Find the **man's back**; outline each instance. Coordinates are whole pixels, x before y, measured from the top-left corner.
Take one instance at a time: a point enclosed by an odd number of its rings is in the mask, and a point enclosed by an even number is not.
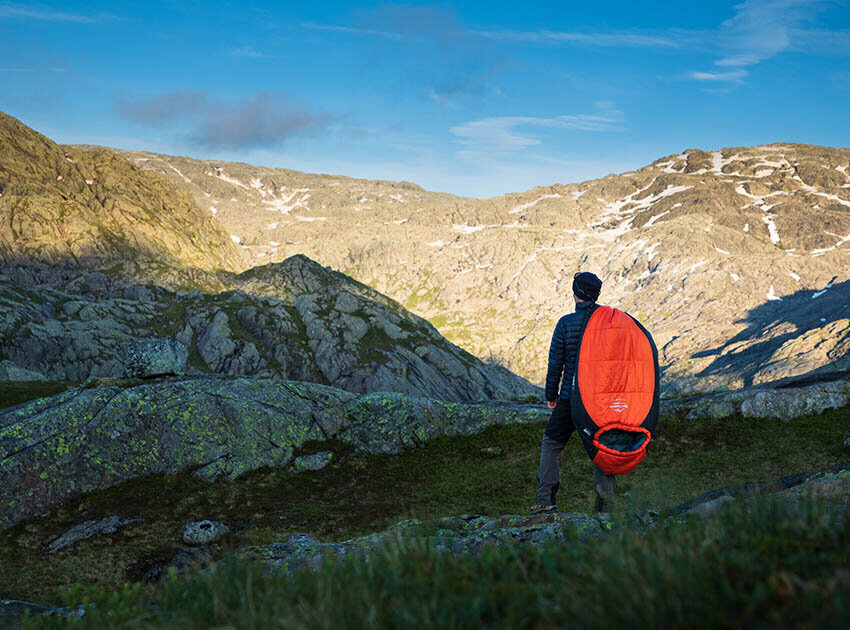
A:
[[[595,302],[577,302],[575,312],[562,316],[556,325],[550,345],[548,365],[545,389],[545,397],[547,401],[553,401],[559,398],[569,401],[571,384],[574,372],[579,340],[583,323],[588,309],[594,306]]]

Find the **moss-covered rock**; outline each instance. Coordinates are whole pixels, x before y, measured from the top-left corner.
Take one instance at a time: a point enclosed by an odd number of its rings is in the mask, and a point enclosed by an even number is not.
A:
[[[352,447],[356,453],[395,453],[437,436],[475,433],[491,425],[544,420],[548,416],[544,408],[518,404],[468,405],[406,396],[394,393],[359,396],[335,388],[311,383],[265,379],[208,376],[142,383],[106,381],[104,386],[75,388],[49,398],[40,399],[0,412],[0,529],[48,511],[87,491],[102,489],[133,478],[154,473],[173,474],[190,469],[200,479],[211,481],[223,476],[231,478],[262,467],[284,467],[292,462],[298,448],[308,442],[337,440]]]

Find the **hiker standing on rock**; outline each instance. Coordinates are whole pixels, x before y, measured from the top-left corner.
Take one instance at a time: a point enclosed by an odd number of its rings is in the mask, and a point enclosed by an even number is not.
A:
[[[549,408],[553,410],[541,441],[541,454],[538,475],[537,503],[530,509],[532,514],[556,512],[556,495],[560,485],[559,457],[575,428],[572,420],[570,401],[571,385],[576,367],[578,346],[583,325],[588,309],[594,305],[600,293],[602,282],[594,273],[583,272],[575,274],[572,285],[577,310],[560,318],[555,328],[550,346],[545,387],[545,395]],[[594,487],[597,494],[596,511],[604,511],[607,507],[604,500],[613,495],[616,488],[616,476],[604,474],[600,468],[595,466]]]

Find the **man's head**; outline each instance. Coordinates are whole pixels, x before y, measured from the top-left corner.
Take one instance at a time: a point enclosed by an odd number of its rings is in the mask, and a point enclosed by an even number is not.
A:
[[[595,302],[599,295],[602,286],[602,282],[595,274],[588,272],[575,273],[572,286],[574,295],[580,300],[591,301]]]

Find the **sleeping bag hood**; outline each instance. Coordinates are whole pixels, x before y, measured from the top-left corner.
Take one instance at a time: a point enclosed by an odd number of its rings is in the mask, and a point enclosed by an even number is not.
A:
[[[627,313],[608,306],[594,306],[589,309],[581,332],[570,397],[572,420],[590,458],[605,474],[619,475],[631,472],[645,456],[659,417],[659,369],[657,349],[649,332],[636,320]]]

